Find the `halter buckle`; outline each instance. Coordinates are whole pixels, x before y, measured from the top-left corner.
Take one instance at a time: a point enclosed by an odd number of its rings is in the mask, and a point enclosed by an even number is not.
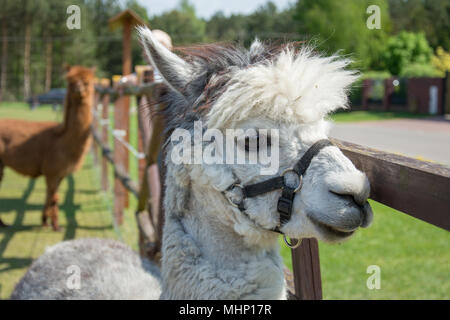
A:
[[[282,176],[284,179],[284,184],[287,185],[285,175],[290,172],[295,173],[295,175],[297,175],[299,181],[298,185],[294,190],[293,192],[296,193],[302,188],[303,182],[303,176],[298,174],[293,168],[288,168],[282,172],[280,176]]]

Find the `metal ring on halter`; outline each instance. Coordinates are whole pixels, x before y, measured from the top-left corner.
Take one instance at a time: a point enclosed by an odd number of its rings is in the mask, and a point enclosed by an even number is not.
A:
[[[237,202],[237,204],[232,201],[230,197],[226,197],[230,204],[235,207],[238,208],[239,208],[239,205],[243,202],[245,197],[244,188],[242,185],[238,184],[233,184],[227,189],[230,190],[234,190],[232,189],[237,188],[241,189],[242,197],[242,198],[238,204]]]
[[[299,182],[298,186],[295,188],[294,193],[296,193],[302,188],[303,182],[303,176],[298,174],[293,168],[289,168],[285,170],[281,173],[281,175],[284,179],[285,174],[289,172],[293,172],[294,173],[298,176]]]
[[[294,245],[290,243],[287,239],[286,235],[283,235],[283,238],[285,243],[289,248],[294,249],[301,245],[302,240],[300,239],[296,239],[297,241],[295,245],[294,243]]]

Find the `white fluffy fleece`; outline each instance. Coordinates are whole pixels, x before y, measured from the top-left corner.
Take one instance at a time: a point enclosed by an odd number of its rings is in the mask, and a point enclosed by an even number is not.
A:
[[[208,115],[208,128],[233,128],[237,122],[263,115],[269,119],[305,123],[314,122],[321,119],[329,113],[340,108],[346,108],[348,89],[358,76],[356,72],[345,69],[351,61],[337,56],[325,57],[314,54],[310,48],[303,48],[297,53],[292,49],[285,49],[276,60],[234,72],[230,85],[227,90],[212,107]]]

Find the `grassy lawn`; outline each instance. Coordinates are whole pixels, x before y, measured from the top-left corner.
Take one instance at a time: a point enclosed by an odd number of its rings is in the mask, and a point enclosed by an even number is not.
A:
[[[12,227],[0,229],[0,299],[8,298],[15,284],[26,271],[32,260],[40,256],[44,251],[46,247],[61,241],[85,237],[101,237],[116,238],[107,204],[99,192],[99,185],[92,175],[92,165],[91,156],[88,156],[85,164],[81,170],[67,178],[63,181],[59,190],[60,200],[60,224],[62,228],[62,232],[55,232],[48,228],[41,228],[41,212],[45,196],[45,182],[42,177],[34,180],[23,177],[7,169],[0,191],[0,215],[3,221]]]
[[[339,112],[334,114],[330,117],[332,121],[339,122],[353,122],[368,121],[385,120],[405,118],[420,118],[429,117],[429,115],[421,114],[417,114],[405,112],[394,112],[372,111],[353,111],[349,112]]]
[[[0,118],[16,118],[33,120],[38,121],[62,121],[62,111],[53,112],[51,105],[42,105],[31,111],[27,104],[19,102],[10,102],[6,103],[4,102],[0,104]]]
[[[450,236],[448,232],[401,213],[373,201],[374,223],[370,228],[361,230],[349,241],[338,245],[331,245],[320,243],[320,254],[324,299],[450,299]],[[32,181],[7,170],[4,182],[0,189],[0,215],[5,223],[12,224],[13,228],[0,230],[0,298],[7,298],[15,283],[25,271],[33,259],[39,256],[46,246],[67,239],[82,237],[112,237],[122,239],[133,247],[137,248],[137,230],[134,218],[135,199],[130,195],[130,207],[125,213],[125,224],[114,229],[111,217],[112,194],[100,192],[98,167],[93,166],[92,155],[90,153],[82,170],[67,178],[62,184],[60,191],[61,204],[60,208],[61,224],[64,228],[62,232],[56,233],[40,228],[40,213],[44,198],[45,186],[42,178]],[[61,114],[53,112],[50,107],[42,107],[32,112],[23,104],[0,104],[0,118],[7,117],[27,118],[37,120],[61,120]],[[333,115],[334,121],[361,121],[394,118],[401,118],[400,114],[394,114],[390,118],[386,113],[354,112]],[[381,290],[369,290],[366,286],[368,275],[366,271],[369,265],[378,265],[381,270]],[[137,128],[136,113],[130,115],[130,140],[133,145],[137,145]],[[135,182],[137,178],[137,160],[130,155],[130,175]],[[290,250],[282,244],[281,250],[285,263],[291,268]],[[114,140],[110,137],[111,147]],[[112,181],[112,169],[109,180]]]

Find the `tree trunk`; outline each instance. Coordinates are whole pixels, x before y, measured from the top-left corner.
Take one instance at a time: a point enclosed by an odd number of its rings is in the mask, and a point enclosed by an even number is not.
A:
[[[45,87],[45,92],[47,92],[51,89],[52,81],[52,56],[53,44],[51,39],[46,40],[46,68]]]
[[[28,23],[25,28],[25,35],[24,56],[24,97],[25,99],[29,98],[31,94],[30,74],[30,70],[31,38],[31,25],[32,24]]]
[[[7,67],[7,56],[8,52],[7,27],[6,19],[5,18],[2,24],[2,50],[1,65],[0,86],[0,103],[3,99],[3,97],[6,91],[6,87]]]

